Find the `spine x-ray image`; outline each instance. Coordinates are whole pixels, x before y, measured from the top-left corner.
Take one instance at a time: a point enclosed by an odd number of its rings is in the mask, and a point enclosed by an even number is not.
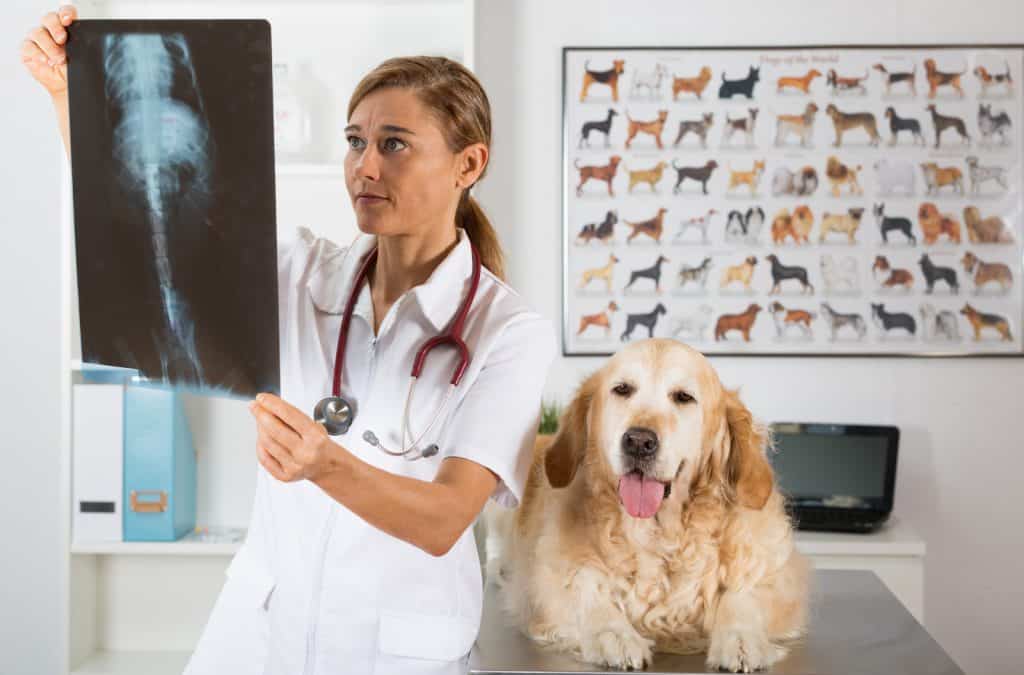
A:
[[[260,21],[82,21],[72,26],[68,46],[75,223],[83,361],[133,368],[148,379],[193,390],[247,397],[259,391],[278,391],[277,278],[269,27]]]

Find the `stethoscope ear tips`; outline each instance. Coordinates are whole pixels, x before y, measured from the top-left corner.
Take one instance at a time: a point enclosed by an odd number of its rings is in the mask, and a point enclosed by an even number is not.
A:
[[[379,442],[377,438],[373,432],[369,430],[365,430],[362,436],[363,440],[373,446],[378,446]]]
[[[425,448],[421,454],[424,458],[433,456],[437,454],[439,450],[438,446],[436,444],[432,444]]]

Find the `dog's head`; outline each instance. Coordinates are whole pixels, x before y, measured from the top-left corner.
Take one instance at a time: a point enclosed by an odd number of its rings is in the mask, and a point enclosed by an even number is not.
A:
[[[653,517],[669,497],[685,501],[697,490],[720,489],[724,497],[747,508],[763,508],[773,489],[773,475],[764,453],[768,437],[766,429],[755,422],[735,391],[726,390],[705,356],[675,339],[646,339],[623,348],[583,382],[561,420],[558,433],[545,454],[545,469],[549,482],[555,489],[567,486],[580,477],[588,494],[614,493],[628,515],[639,518]]]
[[[929,75],[936,71],[936,63],[934,59],[929,58],[924,61],[924,66]]]
[[[622,74],[624,71],[624,60],[618,59],[613,61],[614,71],[618,74]]]
[[[977,264],[978,258],[971,252],[966,252],[961,259],[961,263],[966,271],[969,273],[973,272],[973,267]]]

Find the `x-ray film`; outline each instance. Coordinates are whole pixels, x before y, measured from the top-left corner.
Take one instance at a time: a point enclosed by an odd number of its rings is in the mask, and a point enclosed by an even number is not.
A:
[[[279,393],[278,306],[270,26],[265,20],[178,20],[84,21],[76,22],[69,31],[68,64],[75,235],[83,362],[136,369],[145,380],[209,394],[245,398],[262,391]]]

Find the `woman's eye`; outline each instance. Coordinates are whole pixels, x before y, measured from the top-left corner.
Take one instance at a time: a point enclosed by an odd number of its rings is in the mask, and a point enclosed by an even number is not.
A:
[[[349,145],[351,149],[358,149],[362,147],[362,139],[358,137],[354,136],[349,136],[348,139]]]
[[[695,400],[692,396],[683,391],[677,391],[672,394],[673,401],[679,404],[683,404],[691,402]]]
[[[620,383],[614,387],[612,391],[617,395],[624,397],[628,397],[634,392],[634,388],[630,385],[626,383]]]
[[[399,139],[393,137],[385,140],[384,146],[386,151],[392,152],[397,151],[405,147],[405,143]]]

